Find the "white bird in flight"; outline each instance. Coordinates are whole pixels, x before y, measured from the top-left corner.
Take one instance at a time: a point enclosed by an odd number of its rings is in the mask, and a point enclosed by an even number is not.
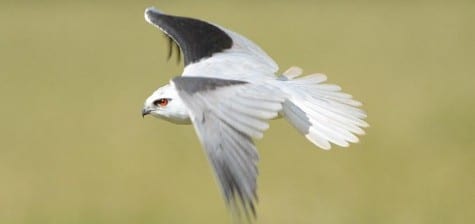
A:
[[[145,100],[142,116],[149,115],[178,124],[193,124],[199,139],[214,170],[226,202],[233,213],[239,215],[243,210],[249,218],[249,212],[255,216],[255,204],[257,200],[256,186],[258,155],[253,139],[263,138],[263,132],[269,128],[268,120],[282,117],[289,122],[312,143],[325,150],[330,149],[332,144],[344,147],[359,140],[357,136],[365,133],[363,128],[368,126],[365,112],[359,108],[361,103],[353,99],[351,95],[342,92],[340,86],[324,83],[328,77],[322,74],[313,74],[301,76],[303,70],[294,66],[282,74],[278,74],[278,65],[261,48],[243,36],[217,25],[196,19],[165,14],[153,7],[145,9],[145,20],[161,30],[170,40],[169,58],[175,44],[182,51],[185,65],[182,75],[173,78],[169,84],[161,87]]]

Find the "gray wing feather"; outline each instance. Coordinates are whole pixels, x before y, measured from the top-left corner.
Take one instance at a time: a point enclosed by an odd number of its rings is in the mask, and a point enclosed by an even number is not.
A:
[[[199,77],[176,77],[172,81],[179,95],[189,110],[197,134],[219,181],[225,200],[232,211],[240,216],[242,209],[248,216],[250,212],[255,215],[255,204],[257,200],[256,187],[256,180],[258,173],[257,165],[259,157],[252,138],[261,138],[264,131],[269,127],[267,121],[275,117],[282,108],[283,97],[279,96],[269,87],[238,81]]]

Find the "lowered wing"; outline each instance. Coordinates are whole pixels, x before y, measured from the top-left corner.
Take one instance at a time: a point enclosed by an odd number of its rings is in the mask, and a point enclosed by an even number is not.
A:
[[[189,110],[192,121],[200,141],[214,170],[227,204],[235,214],[240,214],[243,210],[248,216],[250,212],[255,215],[254,203],[257,201],[256,186],[258,154],[252,139],[262,137],[263,133],[269,126],[267,121],[277,116],[282,107],[283,98],[264,85],[251,84],[243,81],[196,77],[176,77],[172,81],[180,97]]]

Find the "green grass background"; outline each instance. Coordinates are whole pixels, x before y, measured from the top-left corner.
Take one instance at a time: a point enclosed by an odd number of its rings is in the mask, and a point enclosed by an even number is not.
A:
[[[143,10],[151,4],[167,12],[206,19],[241,33],[258,43],[278,62],[282,71],[293,65],[299,65],[307,72],[328,73],[330,83],[336,83],[363,102],[371,125],[361,142],[347,149],[336,148],[328,152],[317,149],[282,120],[273,121],[264,139],[257,143],[261,154],[259,185],[258,223],[365,223],[475,223],[475,3],[468,1],[263,1],[10,1],[0,0],[0,223],[68,224],[231,223],[208,164],[191,126],[179,126],[148,117],[142,120],[140,113],[143,101],[153,91],[181,72],[183,66],[166,60],[167,43],[160,32],[143,21]]]

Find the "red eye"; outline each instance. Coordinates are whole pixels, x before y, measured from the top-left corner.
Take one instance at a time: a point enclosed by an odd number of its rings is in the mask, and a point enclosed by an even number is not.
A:
[[[167,106],[167,105],[169,101],[169,100],[165,98],[160,98],[162,99],[159,99],[153,102],[154,104],[154,105],[163,107],[166,106]]]

